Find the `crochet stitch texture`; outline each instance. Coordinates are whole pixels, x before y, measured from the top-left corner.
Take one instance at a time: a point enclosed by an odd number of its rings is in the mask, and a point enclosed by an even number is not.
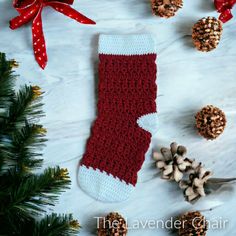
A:
[[[87,143],[86,151],[80,164],[79,175],[79,181],[82,188],[96,199],[104,201],[118,201],[125,200],[133,189],[137,182],[137,174],[142,165],[151,140],[151,128],[156,126],[153,116],[156,117],[156,103],[155,101],[157,92],[156,79],[156,56],[151,35],[114,36],[104,35],[100,37],[99,54],[100,64],[99,62],[98,111],[97,118],[92,128],[91,135]],[[147,122],[147,128],[144,127]],[[142,123],[142,117],[144,118]]]

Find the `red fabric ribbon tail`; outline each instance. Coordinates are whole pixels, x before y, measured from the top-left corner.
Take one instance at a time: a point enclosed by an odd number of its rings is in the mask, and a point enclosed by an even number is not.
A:
[[[231,11],[233,7],[236,3],[236,0],[214,0],[214,3],[215,7],[220,14],[219,20],[220,20],[224,23],[228,22],[229,20],[233,18],[232,12]]]
[[[22,17],[20,16],[18,16],[10,20],[9,25],[10,29],[14,30],[20,27],[26,23],[28,22],[24,22],[24,24],[22,20],[21,21]]]
[[[80,23],[85,24],[95,24],[97,23],[88,18],[74,9],[72,8],[68,5],[64,3],[54,2],[50,2],[46,4],[46,5],[50,6],[56,10],[57,11],[75,20]]]
[[[16,17],[11,20],[10,21],[10,26],[9,26],[12,30],[16,29],[29,22],[34,18],[39,10],[40,6],[38,5],[34,5],[25,10],[20,12],[20,15]]]
[[[228,9],[226,10],[220,14],[220,15],[219,19],[224,23],[228,22],[229,20],[233,18],[233,17],[232,13],[230,9]]]
[[[222,1],[216,0],[214,0],[214,4],[216,9],[217,9],[218,12],[220,12],[223,6]]]
[[[47,64],[47,60],[46,45],[43,31],[42,20],[41,16],[42,8],[41,8],[38,13],[34,20],[33,19],[32,28],[33,46],[35,58],[41,68],[43,69],[45,68]]]

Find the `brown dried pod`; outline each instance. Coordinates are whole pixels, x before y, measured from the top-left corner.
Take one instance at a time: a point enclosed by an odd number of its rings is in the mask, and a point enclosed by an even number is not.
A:
[[[218,108],[211,105],[208,105],[198,112],[195,117],[196,121],[196,126],[200,135],[209,140],[211,140],[215,139],[221,134],[222,134],[226,126],[227,121],[224,112]]]
[[[194,211],[196,212],[188,212],[182,215],[179,219],[181,223],[181,227],[179,229],[179,236],[194,236],[192,235],[201,236],[205,236],[207,232],[207,222],[205,218],[199,211]]]
[[[196,48],[201,51],[206,52],[210,51],[216,48],[218,45],[220,41],[221,37],[223,31],[222,22],[214,17],[207,17],[200,19],[193,27],[192,36],[193,42]]]
[[[97,232],[98,234],[98,236],[126,236],[127,234],[128,229],[127,224],[125,220],[120,214],[115,212],[110,212],[106,217],[102,218],[100,218],[99,227]]]
[[[153,0],[151,1],[152,5],[152,10],[154,15],[157,15],[161,17],[169,18],[175,16],[176,12],[181,8],[182,8],[183,4],[183,0]]]

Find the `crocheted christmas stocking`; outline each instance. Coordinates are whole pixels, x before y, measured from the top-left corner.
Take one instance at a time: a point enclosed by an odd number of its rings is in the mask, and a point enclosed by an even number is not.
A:
[[[93,126],[91,136],[88,141],[86,151],[80,164],[78,178],[81,188],[90,195],[99,200],[113,202],[127,199],[137,182],[137,174],[144,162],[145,154],[148,149],[150,142],[152,133],[156,132],[157,125],[156,118],[156,104],[155,102],[157,90],[156,81],[156,66],[155,62],[156,56],[154,48],[154,41],[150,35],[129,35],[125,36],[109,35],[101,35],[99,41],[99,85],[98,116]]]

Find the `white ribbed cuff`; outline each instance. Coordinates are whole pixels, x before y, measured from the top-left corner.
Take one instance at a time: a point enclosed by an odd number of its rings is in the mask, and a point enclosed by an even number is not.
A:
[[[99,40],[99,53],[101,54],[116,55],[137,55],[150,54],[154,54],[156,53],[154,40],[151,35],[147,34],[139,34],[137,35],[100,35]]]

